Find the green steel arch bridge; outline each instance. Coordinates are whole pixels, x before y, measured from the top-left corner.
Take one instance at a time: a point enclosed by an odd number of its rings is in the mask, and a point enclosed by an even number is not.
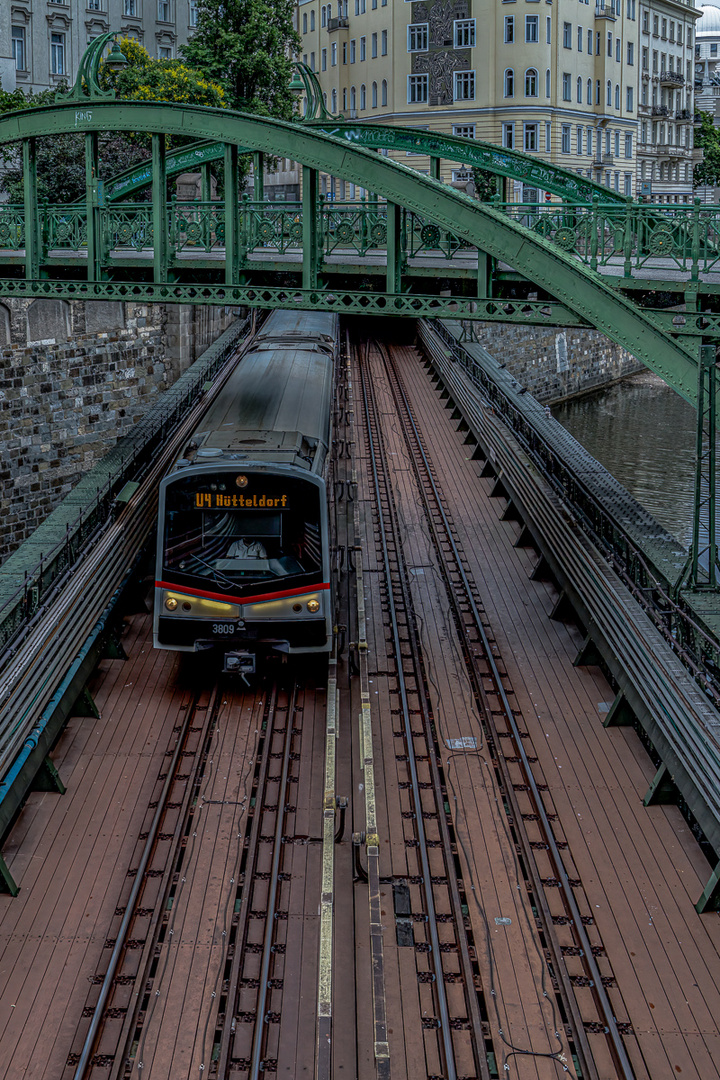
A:
[[[419,318],[426,316],[596,328],[631,352],[698,409],[698,459],[694,539],[688,573],[691,586],[716,587],[715,498],[715,342],[720,336],[720,315],[708,310],[720,285],[720,228],[701,206],[660,208],[621,200],[590,182],[524,155],[433,133],[368,124],[349,124],[329,118],[316,100],[303,122],[287,122],[222,109],[151,102],[116,101],[96,83],[100,56],[112,33],[89,45],[73,91],[57,97],[55,105],[0,116],[0,143],[21,146],[24,178],[24,205],[0,209],[0,293],[5,296],[288,307]],[[37,139],[68,132],[85,135],[86,199],[80,206],[46,206],[38,200]],[[562,200],[534,206],[480,202],[438,181],[442,158],[535,183]],[[239,196],[239,161],[242,153],[256,154],[256,177],[262,154],[298,161],[302,170],[302,199],[296,204],[271,204]],[[103,185],[99,181],[98,135],[108,130],[149,133],[153,152],[148,167]],[[167,199],[167,176],[201,159],[221,161],[225,199],[186,203]],[[340,206],[324,202],[319,191],[320,172],[351,182],[373,194],[368,200]],[[432,159],[428,177],[376,151],[409,146]],[[166,154],[167,134],[196,140],[177,155]],[[151,189],[149,202],[121,201],[120,194],[136,193],[143,184]],[[676,311],[652,306],[657,291],[674,296]]]

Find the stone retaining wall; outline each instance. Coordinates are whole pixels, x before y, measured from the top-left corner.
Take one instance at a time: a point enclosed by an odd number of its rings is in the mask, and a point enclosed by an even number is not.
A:
[[[232,309],[149,304],[12,300],[0,304],[0,560],[6,558],[35,528],[109,448],[139,420],[152,400],[171,385],[196,357],[210,345],[234,318]]]
[[[520,384],[541,402],[551,404],[610,384],[631,374],[645,370],[644,365],[624,349],[597,331],[579,328],[535,327],[489,322],[477,322],[473,324],[475,339],[501,363],[505,363]]]

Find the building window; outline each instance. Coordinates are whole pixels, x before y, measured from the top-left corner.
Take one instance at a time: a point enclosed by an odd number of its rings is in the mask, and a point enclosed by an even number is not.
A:
[[[197,26],[198,18],[198,0],[189,0],[189,26],[193,27]]]
[[[598,56],[601,54],[601,34],[598,30],[596,33],[596,47],[595,51]]]
[[[535,15],[527,15],[525,18],[525,41],[528,43],[537,43],[539,39],[538,34],[539,17]]]
[[[627,63],[630,67],[634,65],[634,42],[628,42],[627,47]]]
[[[620,155],[620,133],[615,131],[614,138],[614,154],[617,159]]]
[[[645,33],[649,33],[649,13],[646,9],[642,13],[642,31]]]
[[[621,62],[621,42],[619,37],[617,37],[616,40],[615,52],[615,56],[616,62]]]
[[[612,85],[610,80],[608,80],[606,86],[606,103],[608,107],[612,107]]]
[[[571,101],[571,75],[568,73],[564,73],[562,81],[563,93],[563,101]]]
[[[454,136],[471,139],[475,139],[475,124],[470,125],[453,125],[452,132]]]
[[[371,57],[376,58],[378,54],[378,36],[376,32],[371,35]]]
[[[51,74],[62,75],[66,73],[65,58],[65,34],[61,33],[51,33]]]
[[[168,46],[158,46],[158,59],[164,60],[168,60],[172,59],[172,48]]]
[[[371,100],[372,108],[377,108],[378,102],[378,91],[377,82],[372,82]]]
[[[571,130],[569,124],[561,124],[561,152],[568,154],[570,153],[570,144]]]
[[[317,71],[316,70],[316,66],[315,61],[316,55],[314,51],[310,55],[310,67],[313,72]]]
[[[545,124],[545,152],[550,155],[551,149],[551,124],[548,120]]]
[[[633,138],[632,134],[626,134],[624,141],[624,155],[626,159],[632,158],[632,142]]]
[[[138,17],[139,13],[139,0],[124,0],[124,16]]]
[[[460,48],[475,47],[476,43],[476,23],[475,19],[468,19],[464,20],[454,20],[454,44],[455,48]]]
[[[381,90],[381,106],[387,106],[388,101],[387,92],[387,81],[382,79]]]
[[[360,109],[364,111],[367,107],[366,85],[362,83],[360,90]]]
[[[362,62],[366,60],[366,37],[362,36],[360,39],[360,61]]]
[[[587,104],[592,105],[592,79],[587,79],[586,96]]]
[[[307,34],[308,30],[308,24],[307,13],[303,13],[302,22],[303,29],[302,30],[303,34]]]
[[[381,32],[381,55],[387,55],[388,49],[388,33],[386,29]]]
[[[505,43],[514,43],[514,16],[506,16],[504,19],[504,39]]]
[[[357,100],[356,89],[353,85],[350,90],[350,108],[353,113],[357,111]]]
[[[337,43],[333,42],[331,45],[331,66],[337,66]]]
[[[599,105],[601,101],[601,85],[600,80],[596,80],[596,104]]]
[[[583,81],[581,77],[578,77],[576,84],[576,97],[577,103],[582,103],[582,99],[583,97],[582,93],[583,89]]]
[[[577,31],[577,48],[579,52],[583,52],[583,31],[582,27],[578,26]]]
[[[524,150],[527,152],[533,152],[538,150],[538,125],[535,123],[524,123]]]
[[[513,149],[514,147],[514,123],[503,123],[502,128],[502,144],[504,148]]]
[[[346,65],[348,61],[348,43],[343,41],[342,46],[342,64]]]
[[[170,22],[170,0],[158,0],[157,5],[157,20],[163,22]]]
[[[551,73],[550,69],[546,69],[545,80],[545,97],[549,99],[551,95]]]
[[[103,10],[101,8],[101,0],[87,0],[87,9],[97,11]]]
[[[327,66],[327,48],[322,48],[321,53],[321,70],[326,72]]]
[[[338,103],[337,96],[337,89],[333,89],[331,93],[331,109],[333,113],[337,112]]]
[[[315,31],[315,11],[313,8],[310,13],[310,30],[311,32]]]
[[[592,155],[593,147],[593,130],[591,127],[587,127],[586,132],[586,151],[588,155]]]
[[[646,71],[649,70],[649,53],[647,47],[643,47],[641,54],[641,62],[642,70]]]
[[[613,37],[612,33],[607,33],[607,53],[608,57],[612,58],[612,47]]]
[[[626,87],[626,112],[633,112],[633,87]]]
[[[12,44],[12,56],[15,63],[16,70],[23,71],[27,70],[26,63],[26,48],[25,27],[21,26],[13,25],[11,30]]]
[[[423,52],[428,51],[428,23],[421,23],[417,24],[410,24],[407,29],[407,52]]]
[[[572,27],[570,23],[564,21],[563,28],[563,47],[569,49],[572,47]]]
[[[514,72],[511,68],[504,71],[504,97],[509,98],[514,96]]]
[[[661,26],[662,26],[661,36],[663,40],[667,40],[667,19],[663,17]]]
[[[475,96],[475,71],[461,71],[454,74],[454,101],[469,100],[474,100]]]
[[[620,110],[620,88],[618,84],[616,84],[615,89],[615,109]]]
[[[583,152],[583,127],[578,125],[577,130],[577,154],[582,156]]]
[[[412,75],[408,76],[408,103],[427,103],[428,99],[428,74],[422,74],[420,75]]]
[[[325,27],[327,23],[326,7],[323,5],[321,8],[321,27]]]
[[[526,70],[525,75],[525,97],[538,97],[538,74],[536,70],[532,68]]]
[[[587,30],[587,54],[592,55],[593,30]]]
[[[354,64],[356,61],[356,40],[352,39],[350,42],[350,64]]]
[[[653,36],[659,36],[659,19],[658,15],[653,15]]]

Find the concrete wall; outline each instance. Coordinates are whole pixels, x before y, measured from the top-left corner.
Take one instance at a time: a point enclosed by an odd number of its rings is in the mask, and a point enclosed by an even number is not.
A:
[[[474,322],[475,339],[500,362],[504,362],[520,384],[541,402],[550,404],[595,389],[645,369],[632,355],[597,331],[576,328],[530,327],[507,324]]]
[[[199,354],[212,343],[234,318],[233,309],[96,302],[89,303],[52,300],[18,301],[0,302],[0,559],[6,558],[117,440],[138,421],[157,394],[168,388]]]

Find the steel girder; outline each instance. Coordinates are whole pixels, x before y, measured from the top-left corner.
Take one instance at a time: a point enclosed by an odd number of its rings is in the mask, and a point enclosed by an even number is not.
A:
[[[357,184],[448,229],[478,249],[504,261],[641,360],[693,405],[697,395],[697,355],[665,333],[651,317],[616,292],[597,275],[533,232],[494,209],[386,157],[302,125],[220,109],[176,104],[93,101],[82,107],[66,104],[8,114],[0,119],[0,143],[8,143],[61,133],[118,130],[171,134],[206,139],[292,159],[311,170],[322,171]],[[168,287],[168,302],[173,302],[172,286]]]
[[[625,206],[627,199],[610,189],[565,169],[521,152],[502,148],[490,143],[434,132],[376,123],[361,123],[331,122],[326,119],[315,123],[317,129],[352,144],[375,149],[406,151],[452,161],[470,167],[480,168],[499,176],[521,181],[551,192],[570,202],[589,203],[596,195],[603,204]],[[223,144],[204,141],[169,154],[167,160],[167,174],[176,174],[224,158]],[[106,199],[113,202],[151,185],[151,167],[147,162],[126,170],[106,182]]]

